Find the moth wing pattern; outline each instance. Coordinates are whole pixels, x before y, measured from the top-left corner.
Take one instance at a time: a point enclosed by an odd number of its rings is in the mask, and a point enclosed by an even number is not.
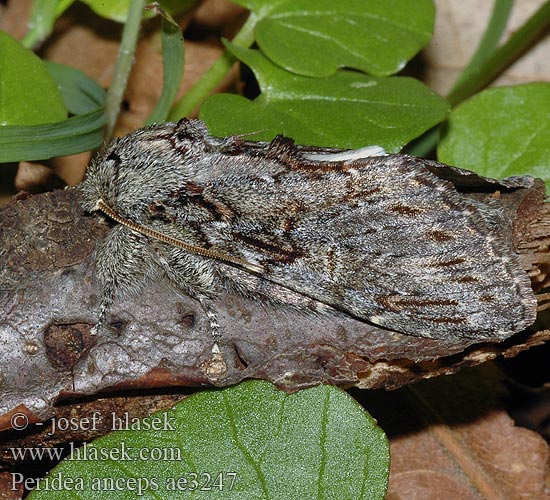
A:
[[[233,196],[224,182],[211,184],[201,193],[207,203],[220,204],[237,216],[225,222],[206,223],[204,229],[215,246],[265,267],[268,277],[294,291],[357,317],[394,330],[430,337],[446,337],[450,333],[463,337],[507,336],[532,320],[533,301],[528,279],[498,233],[499,227],[491,224],[495,216],[489,207],[469,201],[457,193],[452,185],[418,166],[418,160],[394,156],[355,161],[345,165],[321,166],[317,169],[298,171],[294,168],[275,177],[253,178],[249,175],[238,182],[255,188],[244,196]]]
[[[209,248],[261,267],[264,273],[257,275],[223,262],[201,257],[151,241],[157,265],[177,289],[200,300],[215,325],[215,314],[210,303],[223,287],[277,303],[289,303],[299,309],[333,309],[398,332],[432,338],[504,338],[532,324],[537,304],[528,279],[503,232],[499,207],[466,198],[446,176],[461,178],[462,170],[403,155],[388,155],[372,147],[363,153],[294,146],[291,140],[279,137],[268,143],[247,142],[237,138],[220,139],[209,136],[202,122],[190,120],[182,124],[164,124],[139,131],[117,142],[91,171],[84,185],[89,207],[98,196],[105,198],[124,216],[204,248]],[[494,185],[499,182],[468,174],[466,184]],[[141,182],[160,186],[144,195],[134,186]],[[118,177],[116,189],[109,185],[107,177]],[[109,155],[115,159],[116,173],[105,158]],[[127,196],[130,187],[136,190],[134,196]]]

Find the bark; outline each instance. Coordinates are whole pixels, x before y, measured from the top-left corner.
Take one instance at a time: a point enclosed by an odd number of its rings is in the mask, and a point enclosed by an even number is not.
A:
[[[211,356],[212,340],[208,332],[208,322],[195,301],[178,298],[164,282],[154,283],[138,296],[117,303],[112,312],[108,331],[96,336],[89,333],[97,318],[99,293],[94,275],[94,250],[109,229],[107,222],[95,216],[86,215],[80,208],[80,192],[74,188],[33,196],[21,196],[0,210],[1,245],[0,249],[1,277],[0,357],[3,366],[0,381],[0,429],[9,428],[11,415],[23,411],[33,423],[45,420],[57,412],[53,404],[87,396],[94,398],[103,391],[145,390],[233,384],[247,378],[266,379],[290,391],[323,382],[348,387],[393,389],[422,379],[455,372],[463,367],[476,365],[499,355],[510,356],[543,342],[550,337],[541,322],[501,343],[478,343],[471,339],[442,341],[414,337],[384,330],[350,318],[319,317],[266,308],[240,297],[224,296],[218,301],[223,335],[220,356]],[[499,193],[471,195],[499,197],[510,220],[511,236],[537,293],[549,282],[550,209],[544,202],[544,184],[538,180],[532,188]]]

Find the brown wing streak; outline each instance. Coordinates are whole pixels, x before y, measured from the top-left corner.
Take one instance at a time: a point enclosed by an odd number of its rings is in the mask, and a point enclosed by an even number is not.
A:
[[[273,239],[270,240],[264,235],[253,236],[234,231],[232,234],[234,240],[243,244],[249,249],[267,257],[267,261],[275,261],[278,263],[292,263],[297,259],[304,256],[304,252],[300,249],[288,244],[282,245]]]

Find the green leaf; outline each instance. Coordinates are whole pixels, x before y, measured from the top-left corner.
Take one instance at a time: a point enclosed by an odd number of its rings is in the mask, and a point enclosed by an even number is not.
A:
[[[27,24],[29,29],[21,41],[22,45],[28,48],[31,48],[46,39],[51,33],[56,20],[75,0],[34,0],[30,17]]]
[[[162,39],[163,61],[163,88],[161,96],[146,124],[150,124],[165,121],[178,92],[183,74],[184,64],[184,41],[181,29],[172,19],[167,17],[162,19]]]
[[[485,90],[466,101],[451,112],[446,132],[438,148],[438,159],[443,162],[469,169],[490,177],[503,177],[513,175],[531,174],[550,182],[550,83],[531,83],[512,87],[502,87]]]
[[[70,67],[50,62],[45,62],[45,67],[61,91],[61,95],[66,106],[71,112],[78,115],[65,120],[34,126],[19,126],[15,125],[0,127],[0,163],[12,162],[24,160],[39,160],[81,152],[96,148],[101,144],[103,139],[102,130],[106,120],[103,110],[105,98],[105,91],[93,80],[80,71]]]
[[[90,78],[81,71],[66,65],[56,63],[49,61],[43,61],[49,73],[55,80],[60,90],[65,105],[71,114],[81,114],[96,110],[104,104],[105,98],[105,90],[94,80]]]
[[[235,95],[220,94],[210,97],[201,108],[200,117],[208,123],[212,135],[225,135],[254,133],[254,140],[270,140],[277,134],[282,133],[295,139],[297,143],[320,146],[354,148],[376,144],[392,152],[399,151],[402,146],[428,129],[445,119],[448,111],[448,103],[416,79],[402,77],[380,78],[349,71],[341,71],[332,76],[324,78],[311,78],[295,75],[285,71],[272,63],[258,51],[243,49],[228,44],[234,54],[253,69],[263,93],[253,102]]]
[[[131,457],[156,453],[155,459],[129,460],[66,460],[49,474],[50,478],[81,478],[86,491],[71,491],[71,499],[126,499],[143,498],[182,499],[191,498],[297,500],[319,498],[340,500],[383,499],[386,491],[389,469],[389,445],[383,432],[369,415],[345,392],[330,386],[320,386],[288,395],[265,382],[250,381],[222,390],[212,390],[194,394],[170,411],[160,412],[142,421],[142,426],[155,422],[166,422],[164,430],[149,430],[114,432],[87,445],[86,456],[90,458],[101,450],[115,458],[124,448]],[[67,499],[67,492],[41,489],[29,494],[29,499]],[[102,478],[117,482],[123,491],[91,491],[91,485],[102,486]],[[149,487],[139,492],[136,478],[149,482]],[[193,474],[197,474],[198,488],[191,492]],[[179,481],[181,491],[170,491]],[[220,489],[220,476],[224,484]]]
[[[329,76],[342,67],[354,68],[378,76],[384,76],[398,72],[431,38],[435,13],[432,0],[384,0],[349,0],[336,2],[332,0],[287,0],[270,7],[258,23],[255,30],[256,40],[261,50],[275,63],[291,72],[308,76]]]
[[[111,0],[107,1],[103,0],[80,0],[85,3],[99,16],[121,23],[125,23],[130,4],[132,0]],[[177,12],[181,12],[190,9],[198,0],[160,0],[159,3],[165,10],[173,14]],[[144,13],[144,17],[146,18],[154,16],[154,13],[148,11]]]
[[[73,117],[63,121],[37,126],[12,126],[0,127],[0,163],[14,162],[24,160],[41,160],[53,157],[68,155],[90,150],[99,146],[103,140],[102,129],[106,121],[103,111],[99,109],[96,111]]]
[[[67,112],[56,84],[46,69],[42,61],[31,51],[27,49],[6,33],[0,31],[0,125],[32,125],[62,120],[67,117]]]

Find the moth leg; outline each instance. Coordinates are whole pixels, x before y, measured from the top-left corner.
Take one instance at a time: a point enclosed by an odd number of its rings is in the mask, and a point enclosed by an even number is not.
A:
[[[181,297],[189,297],[198,301],[208,320],[215,349],[222,336],[214,301],[219,287],[219,279],[210,260],[190,254],[184,250],[176,248],[172,248],[167,251],[163,246],[154,244],[158,262],[173,290]]]
[[[108,311],[114,299],[114,293],[104,292],[100,304],[99,316],[97,321],[90,331],[90,335],[95,335],[101,332],[103,328]]]
[[[92,329],[90,334],[98,334],[104,326],[108,312],[118,293],[121,297],[138,293],[152,276],[154,276],[155,269],[152,263],[152,257],[148,248],[145,237],[132,231],[124,226],[118,225],[109,232],[99,249],[96,258],[96,271],[101,293],[100,309],[98,321]]]
[[[206,315],[210,325],[210,330],[214,343],[212,351],[219,350],[218,344],[222,337],[217,313],[214,306],[214,302],[206,295],[201,295],[197,297],[202,309]]]

